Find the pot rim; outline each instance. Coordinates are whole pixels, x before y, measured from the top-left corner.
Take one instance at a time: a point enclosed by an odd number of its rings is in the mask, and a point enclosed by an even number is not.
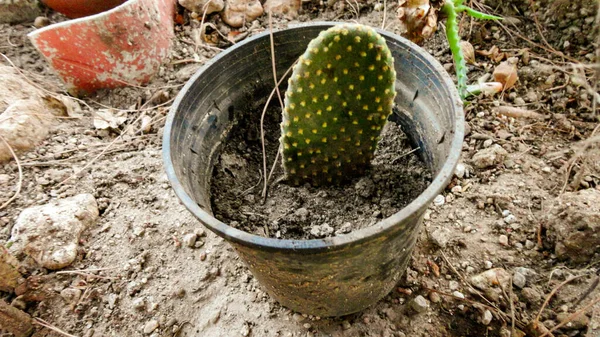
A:
[[[119,5],[108,10],[98,13],[90,15],[77,18],[70,18],[65,21],[52,24],[35,30],[27,34],[30,39],[35,37],[49,30],[53,30],[60,27],[66,26],[70,26],[77,23],[82,22],[88,21],[92,22],[104,16],[109,16],[116,12],[121,11],[125,8],[132,5],[137,2],[144,1],[142,0],[127,0]]]
[[[171,132],[175,115],[187,91],[198,78],[202,76],[203,72],[222,58],[235,51],[236,47],[254,42],[255,40],[269,36],[269,31],[258,34],[220,53],[200,68],[188,81],[178,94],[169,111],[164,129],[162,154],[167,176],[175,193],[187,209],[203,224],[223,238],[241,245],[276,251],[293,250],[305,253],[317,253],[325,250],[338,249],[348,245],[353,245],[382,235],[396,225],[406,220],[425,205],[430,204],[433,200],[445,187],[453,175],[461,153],[464,134],[464,117],[462,103],[455,85],[448,73],[436,59],[417,45],[406,39],[393,33],[376,29],[379,33],[387,39],[400,40],[409,47],[420,51],[420,55],[434,67],[441,76],[442,82],[448,87],[455,110],[455,126],[450,132],[452,136],[450,152],[441,169],[426,189],[420,195],[399,211],[391,216],[380,221],[373,225],[344,235],[320,239],[282,239],[268,238],[249,233],[229,226],[219,220],[203,209],[186,193],[175,172],[171,156]],[[292,25],[283,30],[287,30],[311,26],[321,26],[325,29],[341,22],[313,22],[304,24]]]

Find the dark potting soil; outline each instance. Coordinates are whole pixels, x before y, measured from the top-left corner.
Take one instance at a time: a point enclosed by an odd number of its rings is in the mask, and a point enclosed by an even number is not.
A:
[[[364,176],[356,178],[349,183],[340,186],[314,187],[307,184],[299,187],[288,186],[283,179],[283,170],[279,161],[270,181],[269,193],[264,204],[261,195],[263,187],[263,163],[260,136],[260,125],[255,118],[249,118],[257,113],[236,115],[236,125],[232,130],[214,168],[211,186],[213,212],[217,218],[235,228],[266,237],[286,239],[311,239],[341,235],[372,225],[397,212],[421,194],[431,182],[431,173],[412,148],[400,127],[393,122],[388,122],[382,133],[371,167]],[[279,108],[270,108],[265,118],[265,134],[268,162],[267,171],[270,171],[279,147],[281,113]],[[262,112],[262,104],[256,103],[252,108]]]

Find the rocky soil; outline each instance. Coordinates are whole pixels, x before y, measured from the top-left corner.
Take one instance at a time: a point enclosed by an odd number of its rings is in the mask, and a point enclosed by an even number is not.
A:
[[[473,1],[473,5],[506,18],[501,24],[463,18],[461,34],[474,46],[475,63],[469,65],[471,82],[489,77],[498,64],[514,56],[519,79],[514,88],[500,94],[473,98],[466,106],[467,131],[461,161],[449,186],[426,211],[417,247],[407,271],[393,292],[363,312],[339,318],[312,317],[293,312],[277,304],[264,291],[226,241],[203,228],[178,201],[167,180],[161,160],[161,138],[168,107],[184,83],[201,66],[228,46],[268,28],[268,16],[257,14],[260,3],[246,3],[251,12],[221,17],[219,2],[215,1],[201,29],[202,13],[180,9],[173,51],[154,80],[148,86],[105,90],[80,100],[68,99],[52,104],[61,113],[52,113],[42,141],[31,150],[18,152],[23,181],[14,159],[0,164],[0,246],[0,272],[11,277],[0,279],[0,317],[22,318],[23,311],[37,319],[32,325],[13,330],[27,335],[33,326],[36,336],[202,336],[538,336],[558,326],[553,336],[600,336],[600,163],[599,116],[594,99],[598,97],[593,61],[598,49],[596,1]],[[64,95],[62,84],[25,36],[35,28],[31,20],[18,24],[0,24],[0,62],[34,88],[29,98]],[[274,20],[275,30],[297,22],[317,20],[357,21],[400,33],[394,1],[303,1],[296,17],[292,6]],[[450,72],[454,70],[442,30],[424,45]],[[46,20],[35,20],[37,26],[66,19],[45,9]],[[17,94],[4,96],[0,102],[4,112]],[[8,319],[0,322],[0,330],[12,328]]]

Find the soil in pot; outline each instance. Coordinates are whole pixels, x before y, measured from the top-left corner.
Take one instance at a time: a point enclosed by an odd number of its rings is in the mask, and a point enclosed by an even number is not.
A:
[[[341,186],[314,187],[307,184],[296,188],[283,182],[283,170],[278,162],[271,180],[268,197],[264,203],[261,194],[263,188],[262,173],[263,163],[261,146],[259,117],[265,102],[249,99],[250,104],[244,112],[235,115],[234,125],[214,167],[211,187],[212,207],[215,217],[235,228],[266,237],[286,239],[313,239],[341,235],[372,225],[397,212],[422,193],[431,181],[431,172],[419,158],[399,126],[393,122],[389,122],[384,129],[370,170],[363,176]],[[279,147],[281,108],[275,104],[271,104],[265,117],[265,139],[269,171]]]

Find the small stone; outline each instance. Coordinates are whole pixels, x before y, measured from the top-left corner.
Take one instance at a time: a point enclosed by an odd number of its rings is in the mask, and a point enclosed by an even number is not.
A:
[[[491,261],[487,260],[485,262],[484,260],[484,265],[485,269],[491,269],[493,267],[493,263]]]
[[[342,322],[342,326],[343,330],[349,330],[351,327],[351,325],[349,321],[345,320]]]
[[[158,321],[154,320],[149,320],[145,325],[143,329],[143,333],[147,335],[151,334],[151,333],[159,327],[159,325]]]
[[[510,214],[504,218],[504,222],[507,224],[511,224],[517,221],[517,218],[512,214]]]
[[[514,284],[517,288],[521,289],[525,287],[527,281],[526,277],[522,274],[518,272],[515,272],[513,275],[513,286]]]
[[[527,249],[531,249],[535,248],[535,244],[536,245],[533,241],[529,240],[526,240],[525,242],[525,246]]]
[[[41,14],[41,8],[38,3],[38,1],[32,0],[0,0],[0,24],[19,23],[33,20],[37,16]]]
[[[509,153],[497,143],[492,146],[481,150],[476,153],[471,160],[474,166],[480,169],[484,169],[503,163]]]
[[[303,222],[306,221],[309,215],[309,211],[305,208],[298,208],[294,213],[295,216],[299,218],[299,220]]]
[[[449,281],[449,289],[452,290],[457,290],[459,287],[459,283],[456,281],[453,280]]]
[[[488,325],[490,324],[493,318],[493,317],[492,313],[488,310],[485,310],[485,311],[481,319],[482,324],[487,326]]]
[[[433,203],[436,206],[440,206],[444,205],[445,201],[445,198],[442,194],[438,195],[434,198]]]
[[[196,243],[197,237],[198,236],[194,233],[189,233],[191,234],[186,234],[183,238],[183,242],[187,247],[194,248]]]
[[[345,222],[336,232],[336,234],[346,234],[351,232],[352,228],[352,223],[348,222]]]
[[[35,18],[34,23],[34,27],[38,28],[42,28],[47,26],[51,24],[51,21],[47,17],[39,16]]]
[[[410,306],[412,309],[418,313],[422,313],[426,311],[429,305],[427,300],[423,297],[423,296],[419,295],[418,296],[414,298],[411,302]]]
[[[451,294],[455,297],[461,299],[465,299],[464,293],[463,295],[462,293],[458,291],[455,291]]]
[[[258,0],[227,0],[224,11],[221,14],[223,21],[232,27],[237,28],[242,27],[246,23],[251,22],[263,14],[264,11],[261,2]]]
[[[245,322],[242,327],[240,331],[241,336],[245,337],[249,336],[251,331],[250,326],[247,322]]]
[[[508,246],[509,242],[508,241],[508,237],[505,235],[500,235],[498,241],[500,245],[504,246]]]
[[[450,240],[450,235],[451,233],[449,229],[445,227],[440,227],[432,232],[430,235],[430,238],[432,242],[441,248],[445,248],[448,243]]]
[[[204,251],[203,253],[201,253],[199,257],[201,261],[205,261],[207,257],[207,255]]]
[[[492,139],[488,139],[483,142],[483,147],[486,148],[491,147],[489,146],[493,145],[493,141]]]
[[[544,167],[542,169],[543,172],[548,173],[552,172],[552,168],[548,166]]]
[[[540,292],[533,288],[529,287],[526,287],[522,289],[521,294],[525,302],[534,305],[538,304],[541,300],[542,299],[542,295]]]
[[[16,255],[24,253],[32,258],[42,267],[53,270],[61,269],[73,263],[77,257],[80,237],[83,231],[95,223],[99,216],[98,204],[92,194],[80,194],[73,197],[62,199],[40,206],[33,206],[22,211],[18,217],[12,229],[11,239],[14,243],[9,250]]]
[[[329,225],[330,224],[324,223],[324,224],[311,227],[310,234],[318,238],[325,237],[333,233],[334,232],[334,228]]]
[[[563,326],[564,330],[582,330],[586,328],[590,323],[590,319],[585,313],[581,313]],[[561,323],[567,321],[572,314],[567,312],[563,312],[556,315],[556,320]]]
[[[134,299],[132,302],[132,306],[135,310],[140,311],[144,311],[146,308],[146,301],[145,297],[141,297]]]
[[[473,286],[483,291],[487,291],[494,287],[500,285],[503,289],[508,289],[509,284],[511,275],[505,270],[501,268],[495,268],[486,271],[477,275],[471,277],[470,282]]]
[[[433,303],[437,303],[441,302],[441,297],[437,292],[433,292],[433,291],[429,293],[429,300]]]
[[[359,195],[364,198],[368,198],[373,194],[375,190],[375,186],[373,181],[369,178],[362,178],[356,183],[355,188],[358,194]]]
[[[82,290],[75,288],[65,288],[60,292],[60,296],[68,303],[73,304],[78,302],[82,294]]]
[[[309,329],[313,326],[309,323],[304,323],[303,326],[305,329]]]
[[[283,16],[289,20],[294,19],[298,16],[298,11],[301,7],[301,0],[266,0],[263,5],[265,12],[270,12],[276,16]]]
[[[10,175],[6,174],[0,174],[0,185],[4,185],[8,184],[10,180],[11,180]]]
[[[457,178],[461,179],[465,176],[466,168],[464,164],[460,163],[458,163],[455,169],[454,173]]]
[[[461,193],[462,191],[462,187],[459,185],[452,187],[451,192],[457,194],[457,193]]]
[[[213,13],[222,11],[225,5],[223,0],[178,0],[179,4],[190,11],[203,14],[206,12],[206,15]]]

